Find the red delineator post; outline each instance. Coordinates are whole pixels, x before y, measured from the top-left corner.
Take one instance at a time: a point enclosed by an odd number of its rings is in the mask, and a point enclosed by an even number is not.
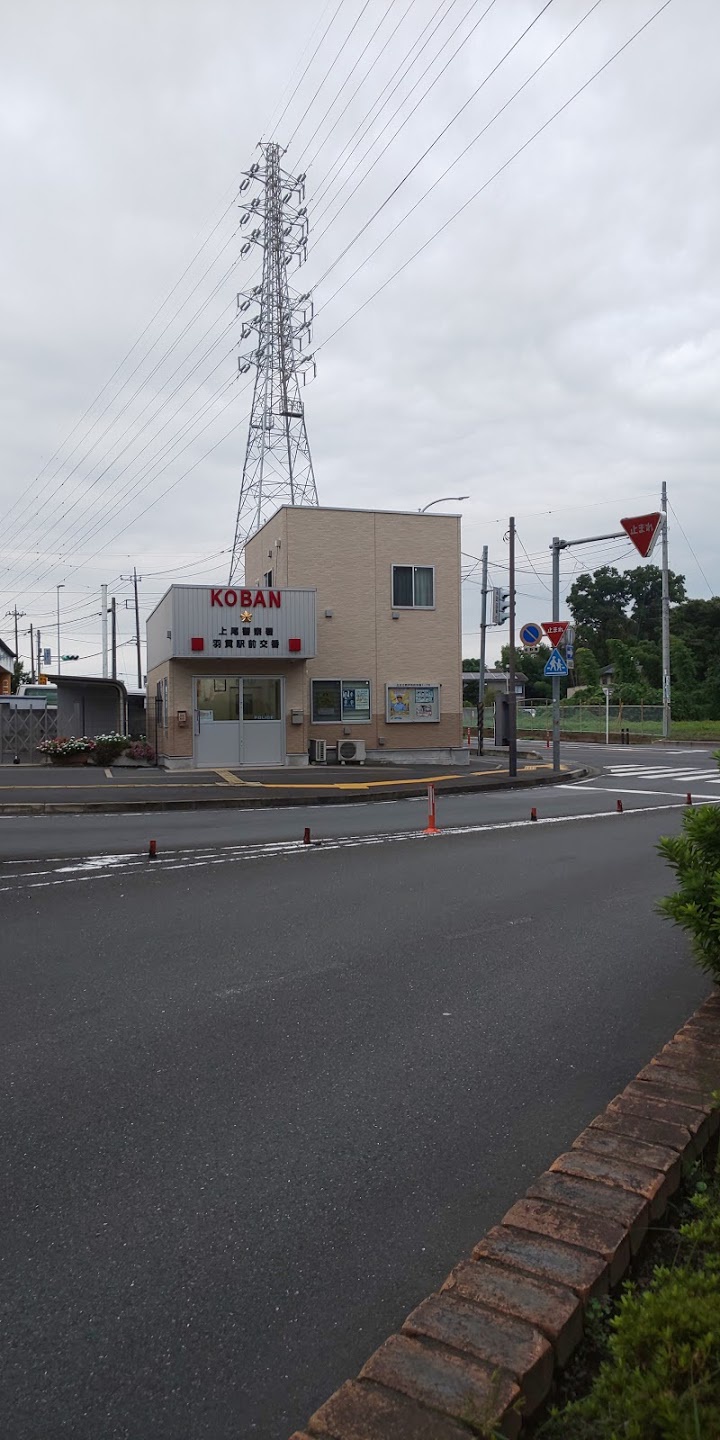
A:
[[[428,823],[425,834],[434,834],[439,833],[436,826],[435,819],[435,788],[433,784],[428,784]]]

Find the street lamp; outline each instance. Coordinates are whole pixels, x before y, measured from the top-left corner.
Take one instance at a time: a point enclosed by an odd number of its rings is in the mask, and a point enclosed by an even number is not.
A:
[[[419,509],[419,513],[424,513],[433,506],[440,503],[445,503],[453,501],[462,501],[471,497],[467,495],[454,495],[452,496],[440,497],[430,502]]]
[[[61,651],[60,628],[60,597],[59,593],[61,588],[65,588],[64,583],[56,584],[56,605],[57,627],[57,670],[58,676],[61,672]]]

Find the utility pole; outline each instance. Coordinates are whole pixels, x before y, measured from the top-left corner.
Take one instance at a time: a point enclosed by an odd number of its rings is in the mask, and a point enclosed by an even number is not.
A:
[[[139,610],[138,589],[138,582],[142,580],[142,576],[137,575],[136,567],[134,565],[132,576],[120,576],[124,580],[132,581],[134,588],[134,602],[136,626],[136,641],[137,661],[138,689],[142,689],[142,666],[141,643]]]
[[[664,739],[669,739],[671,731],[671,684],[670,661],[670,607],[669,586],[667,492],[666,484],[663,480],[661,490],[662,528],[662,577],[661,608],[662,630],[662,672],[663,718],[662,731]]]
[[[488,546],[484,545],[482,550],[481,609],[480,644],[478,707],[478,755],[483,755],[484,709],[486,649],[487,613]]]
[[[18,620],[24,617],[26,612],[19,612],[16,603],[13,610],[6,612],[6,617],[14,619],[15,656],[16,661],[20,660],[19,649]]]
[[[30,645],[31,667],[31,678],[32,682],[35,682],[36,678],[35,657],[34,642],[34,628],[31,622],[29,629]]]
[[[255,369],[255,382],[229,575],[231,585],[242,562],[245,543],[281,505],[318,506],[318,498],[298,381],[315,368],[314,358],[304,350],[311,342],[313,308],[310,293],[294,294],[287,285],[290,262],[304,263],[307,254],[308,220],[304,197],[304,175],[293,176],[281,168],[281,146],[274,142],[261,144],[262,159],[251,166],[241,186],[242,193],[259,184],[260,193],[242,203],[241,257],[257,246],[262,252],[262,282],[236,298],[243,317],[240,340],[247,340],[255,332],[254,349],[237,359],[241,375]]]
[[[41,633],[39,627],[36,632],[37,646],[37,668],[38,682],[42,671],[42,661],[41,638]]]
[[[65,588],[63,582],[56,586],[56,600],[57,608],[56,612],[57,634],[57,670],[59,676],[61,672],[61,642],[60,619],[60,589]]]
[[[116,599],[112,596],[111,603],[111,644],[112,666],[112,678],[117,680],[117,638],[116,615]]]
[[[560,772],[560,675],[552,675],[552,760],[553,772]],[[552,543],[552,620],[557,621],[560,617],[560,550],[565,547],[559,537],[554,537]]]
[[[107,615],[108,609],[107,604],[108,594],[107,596],[108,588],[107,584],[101,584],[101,622],[102,644],[102,672],[103,678],[107,678],[108,674],[108,622]]]
[[[515,569],[515,519],[511,515],[509,523],[509,664],[509,720],[510,724],[509,745],[509,778],[515,778],[517,774],[517,727],[516,684],[515,630],[516,622]]]

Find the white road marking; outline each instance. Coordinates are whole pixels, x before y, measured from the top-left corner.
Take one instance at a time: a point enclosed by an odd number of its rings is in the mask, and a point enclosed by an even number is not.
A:
[[[244,844],[209,853],[205,850],[170,852],[151,861],[142,853],[133,856],[123,868],[119,865],[89,867],[85,861],[73,866],[64,866],[54,872],[30,872],[41,875],[60,875],[58,879],[34,878],[25,886],[25,875],[0,876],[0,880],[13,879],[16,886],[0,885],[0,893],[27,888],[45,888],[133,874],[139,869],[154,874],[269,858],[324,854],[341,850],[389,844],[406,841],[437,843],[444,839],[474,835],[490,835],[498,832],[576,823],[582,821],[617,819],[616,811],[607,810],[574,815],[543,817],[535,821],[527,819],[442,828],[434,835],[427,835],[424,829],[363,836],[338,837],[307,845],[300,840]],[[679,800],[674,803],[632,808],[625,812],[625,818],[685,808],[684,802]],[[646,795],[658,792],[638,792]]]
[[[637,789],[624,786],[608,786],[588,784],[583,788],[600,793],[610,794],[651,796],[655,795],[679,797],[683,792],[674,791]],[[693,794],[693,801],[697,800],[707,803],[719,803],[717,794],[709,795]],[[569,788],[578,788],[585,782],[579,782],[578,785]]]

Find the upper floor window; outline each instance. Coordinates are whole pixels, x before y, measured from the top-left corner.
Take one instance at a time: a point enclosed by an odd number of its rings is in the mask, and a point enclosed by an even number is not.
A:
[[[392,565],[392,602],[394,608],[434,608],[434,567],[424,566]]]
[[[269,570],[268,572],[265,572],[264,577],[263,584],[264,582],[264,588],[269,589],[273,588],[273,571]]]

